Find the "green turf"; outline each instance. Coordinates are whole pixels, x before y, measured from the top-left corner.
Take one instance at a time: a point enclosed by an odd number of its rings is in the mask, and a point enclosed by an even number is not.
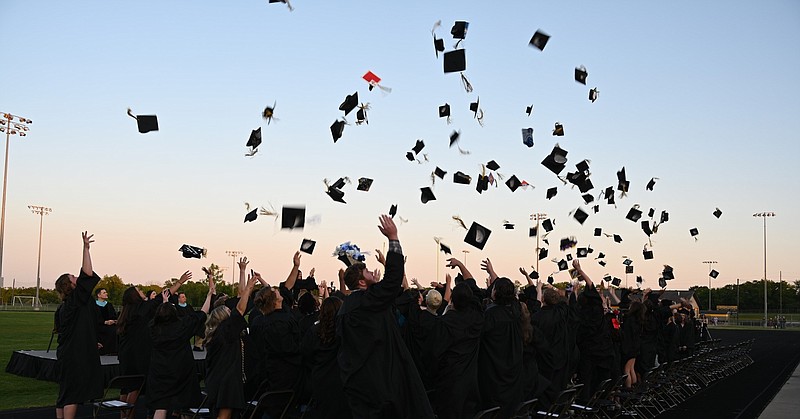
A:
[[[23,349],[43,350],[47,348],[51,333],[53,318],[53,312],[14,312],[0,311],[0,366],[0,410],[5,410],[29,407],[54,406],[59,386],[55,383],[42,381],[31,378],[20,377],[4,372],[13,351]],[[57,344],[53,343],[53,350]]]

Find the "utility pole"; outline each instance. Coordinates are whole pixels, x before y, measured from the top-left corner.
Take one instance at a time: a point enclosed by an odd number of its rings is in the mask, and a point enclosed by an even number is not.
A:
[[[543,213],[535,213],[530,215],[530,219],[536,222],[536,237],[537,241],[535,251],[535,261],[537,274],[539,271],[539,262],[540,240],[540,235],[541,237],[539,226],[540,228],[540,221],[546,219],[547,214]]]
[[[6,132],[6,137],[3,178],[2,197],[2,203],[0,213],[0,278],[3,278],[3,257],[4,235],[6,200],[6,193],[8,173],[8,163],[10,136],[15,135],[22,137],[26,136],[29,129],[27,125],[33,122],[29,119],[8,113],[2,113],[2,118],[0,118],[0,132]],[[17,118],[16,122],[13,118]]]
[[[37,280],[36,287],[36,292],[35,299],[34,303],[37,308],[41,308],[41,304],[39,296],[40,290],[40,276],[41,258],[42,236],[43,217],[53,211],[52,209],[47,207],[31,205],[27,207],[35,214],[40,215],[39,243],[38,248],[37,273],[36,280]]]
[[[774,212],[762,212],[753,214],[754,217],[758,217],[763,218],[763,226],[764,248],[764,327],[768,327],[768,311],[767,288],[767,245],[766,224],[767,218],[776,216]]]

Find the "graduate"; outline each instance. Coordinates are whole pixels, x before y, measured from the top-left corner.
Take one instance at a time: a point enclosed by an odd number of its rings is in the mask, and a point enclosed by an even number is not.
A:
[[[400,334],[392,304],[396,297],[401,293],[404,274],[404,260],[395,224],[388,215],[381,215],[379,230],[389,241],[383,280],[379,280],[377,271],[369,272],[365,264],[359,262],[351,264],[344,273],[344,282],[351,292],[345,299],[337,317],[337,335],[342,339],[338,359],[345,393],[354,417],[363,418],[433,418],[434,416],[423,385],[410,354]]]
[[[75,417],[78,404],[102,397],[104,386],[96,330],[96,306],[91,292],[101,279],[93,270],[90,251],[93,235],[82,232],[83,247],[82,266],[78,277],[68,273],[63,274],[55,281],[55,288],[63,302],[58,313],[58,340],[56,370],[59,386],[59,391],[56,403],[56,418],[71,419]]]
[[[108,292],[106,288],[99,288],[95,291],[97,318],[97,333],[100,355],[117,354],[117,349],[116,322],[117,314],[113,306],[108,300]]]

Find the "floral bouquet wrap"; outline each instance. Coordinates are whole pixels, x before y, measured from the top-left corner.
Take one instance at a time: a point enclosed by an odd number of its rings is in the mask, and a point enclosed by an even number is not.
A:
[[[358,246],[348,241],[337,246],[333,255],[343,262],[348,267],[357,262],[364,262],[366,258],[365,253],[361,252]]]

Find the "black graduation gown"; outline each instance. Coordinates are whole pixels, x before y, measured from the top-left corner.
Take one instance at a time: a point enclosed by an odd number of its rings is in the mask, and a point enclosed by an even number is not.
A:
[[[679,347],[684,349],[679,349],[678,354],[680,358],[691,356],[694,350],[695,340],[695,328],[693,320],[688,317],[684,319],[684,324],[678,327],[679,329]]]
[[[654,308],[648,308],[642,328],[640,355],[637,359],[636,364],[636,369],[641,375],[655,367],[657,352],[657,346],[660,329],[660,323]]]
[[[429,372],[434,379],[433,408],[438,418],[468,418],[474,416],[479,409],[480,392],[478,382],[478,356],[484,319],[476,300],[474,306],[460,311],[452,308],[435,320],[428,344],[423,352],[423,358],[433,361]]]
[[[157,308],[161,303],[160,298],[156,299],[144,301],[134,307],[131,315],[127,321],[126,329],[125,333],[119,335],[119,348],[118,357],[121,375],[147,375],[149,368],[152,349],[152,342],[149,325],[154,315]]]
[[[302,357],[300,353],[300,335],[299,326],[294,316],[286,307],[268,314],[256,317],[252,322],[251,331],[253,342],[259,352],[261,361],[258,367],[260,377],[264,377],[269,380],[270,388],[275,390],[294,389],[300,377],[302,370]]]
[[[212,417],[216,417],[216,412],[221,408],[242,409],[246,407],[247,401],[245,397],[243,375],[244,368],[242,355],[244,342],[241,336],[242,332],[248,325],[238,310],[233,310],[229,318],[223,321],[218,327],[211,342],[206,345],[206,373],[205,382],[208,399],[207,406],[212,409]]]
[[[588,401],[601,381],[612,377],[614,357],[612,342],[608,329],[604,324],[605,320],[605,313],[602,300],[595,286],[584,288],[579,300],[579,315],[580,321],[577,331],[577,344],[580,351],[578,374],[584,385],[578,397],[582,402]]]
[[[661,337],[662,347],[659,351],[658,357],[659,363],[665,363],[675,361],[678,359],[678,348],[680,340],[678,327],[674,322],[670,322],[664,326],[661,332]]]
[[[632,316],[626,315],[622,325],[621,361],[624,363],[628,360],[639,356],[641,352],[641,342],[642,322],[637,318]]]
[[[479,382],[483,408],[501,406],[499,417],[509,417],[517,406],[522,401],[523,393],[523,344],[520,324],[519,324],[521,312],[519,302],[515,300],[509,305],[490,305],[484,313],[484,321],[478,363],[480,381]]]
[[[568,330],[570,326],[571,309],[564,301],[552,306],[544,306],[532,316],[532,324],[540,330],[547,343],[550,352],[539,351],[537,355],[538,367],[542,375],[550,380],[549,394],[554,395],[566,388],[569,377],[568,363],[573,348],[569,346]]]
[[[352,416],[343,388],[337,357],[341,341],[337,335],[333,341],[325,344],[321,342],[318,332],[319,323],[313,325],[305,335],[301,344],[301,351],[303,355],[303,363],[310,367],[310,389],[313,406],[308,416],[313,419],[317,418],[346,419]]]
[[[148,407],[154,410],[159,409],[178,410],[199,405],[202,401],[192,350],[189,340],[193,335],[199,324],[205,322],[206,314],[199,310],[174,322],[151,327],[152,349],[150,367],[147,378],[148,396]]]
[[[100,355],[114,354],[117,353],[118,348],[117,341],[116,325],[107,325],[103,322],[110,320],[117,320],[117,314],[112,304],[107,301],[105,305],[100,307],[95,300],[96,313],[97,315],[97,337],[98,341],[102,346],[99,350]]]
[[[342,339],[338,359],[343,384],[354,418],[430,418],[434,416],[424,388],[411,356],[400,334],[395,315],[392,309],[392,302],[400,294],[404,270],[403,254],[389,250],[386,256],[385,274],[383,280],[364,290],[355,291],[346,297],[337,317],[337,335]]]
[[[425,309],[422,309],[414,303],[409,309],[409,323],[411,339],[411,345],[412,355],[423,383],[428,390],[435,386],[434,377],[430,372],[430,360],[423,355],[423,351],[429,343],[429,339],[432,334],[432,330],[438,316]]]
[[[81,270],[76,286],[62,304],[57,323],[59,328],[56,369],[59,385],[59,392],[56,406],[61,407],[72,404],[77,404],[102,397],[104,386],[99,353],[97,349],[96,320],[96,304],[91,295],[100,278],[93,272],[91,276]]]

